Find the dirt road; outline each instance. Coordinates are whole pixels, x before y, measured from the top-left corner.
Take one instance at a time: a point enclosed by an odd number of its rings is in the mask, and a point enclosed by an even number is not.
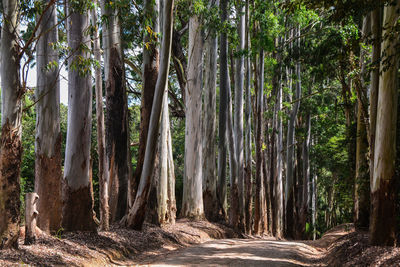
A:
[[[149,266],[240,266],[244,267],[257,266],[316,266],[324,266],[320,260],[323,255],[321,250],[302,242],[295,242],[260,239],[224,239],[222,240],[214,240],[195,246],[176,251],[154,262]]]

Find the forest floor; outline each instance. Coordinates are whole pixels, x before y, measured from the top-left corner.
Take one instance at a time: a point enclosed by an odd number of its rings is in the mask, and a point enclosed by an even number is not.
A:
[[[19,250],[8,250],[0,251],[0,266],[21,266],[25,265],[44,266],[134,266],[138,265],[163,266],[240,266],[244,267],[255,266],[400,266],[400,248],[368,246],[368,233],[360,231],[355,231],[351,224],[342,225],[334,228],[326,233],[321,239],[314,241],[301,241],[277,240],[272,238],[248,237],[244,239],[226,226],[205,222],[193,222],[185,220],[180,220],[173,226],[158,227],[146,224],[143,231],[128,230],[117,226],[112,227],[111,231],[95,233],[66,233],[56,237],[45,235],[40,236],[35,245],[25,246],[21,237]]]

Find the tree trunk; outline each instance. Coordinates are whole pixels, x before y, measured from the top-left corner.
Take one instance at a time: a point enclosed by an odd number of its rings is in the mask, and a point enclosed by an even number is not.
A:
[[[176,219],[176,213],[177,209],[176,206],[175,185],[175,170],[173,158],[172,147],[172,143],[171,132],[170,127],[169,116],[167,116],[167,138],[168,145],[167,143],[168,149],[168,188],[167,192],[168,196],[168,203],[167,201],[168,209],[168,221],[170,224],[174,224]]]
[[[36,240],[36,231],[38,212],[36,207],[39,198],[38,194],[34,193],[27,193],[25,197],[25,237],[24,244],[27,245],[34,244]]]
[[[131,206],[136,194],[140,181],[141,173],[143,168],[145,152],[150,120],[155,89],[159,68],[159,54],[157,42],[157,37],[145,30],[143,43],[149,46],[143,45],[143,80],[141,96],[141,113],[139,141],[139,145],[136,168],[130,187],[130,207]],[[158,20],[159,0],[144,0],[144,16],[151,25],[144,25],[150,27],[152,31],[156,33],[160,31]]]
[[[42,16],[37,33],[41,35],[37,44],[37,85],[35,93],[35,99],[37,99],[36,110],[35,167],[35,190],[40,197],[38,201],[37,206],[40,216],[37,221],[38,227],[42,230],[48,233],[57,231],[61,228],[62,201],[61,197],[62,193],[61,148],[60,115],[60,88],[58,70],[58,51],[54,50],[50,44],[59,42],[58,41],[57,18],[56,6],[54,2],[45,12]],[[44,1],[48,5],[51,1]]]
[[[228,49],[227,34],[223,31],[220,38],[220,81],[219,118],[219,131],[218,154],[218,176],[217,193],[219,210],[222,214],[223,219],[226,219],[227,215],[227,190],[226,179],[227,145],[227,126],[228,104],[228,92],[230,88],[228,66]],[[227,19],[228,15],[227,6],[227,0],[220,0],[221,20],[223,24]]]
[[[294,103],[293,108],[290,113],[290,118],[288,123],[287,144],[287,161],[286,181],[285,196],[286,226],[286,233],[289,237],[293,237],[293,233],[294,217],[293,218],[294,210],[294,161],[295,155],[294,151],[295,145],[295,130],[296,120],[300,104],[300,100]],[[301,97],[301,67],[300,62],[297,62],[295,68],[297,78],[296,87],[295,98],[298,99]],[[296,35],[300,36],[300,31],[298,31]]]
[[[168,210],[168,174],[168,126],[169,122],[168,103],[168,95],[165,91],[163,98],[161,120],[159,144],[160,145],[159,162],[160,173],[159,174],[159,181],[157,189],[157,206],[158,222],[161,226],[169,221]]]
[[[102,75],[100,65],[97,67],[95,67],[95,90],[96,108],[97,130],[97,148],[99,167],[98,175],[99,185],[100,219],[100,223],[99,228],[106,231],[109,230],[109,199],[108,192],[109,188],[108,171],[105,147],[105,135],[103,103]],[[93,39],[93,49],[95,60],[100,64],[101,60],[100,41],[98,31],[98,26],[97,9],[93,8],[91,12],[92,18],[92,23],[95,27]]]
[[[372,245],[394,245],[396,239],[395,235],[396,219],[396,201],[397,197],[395,169],[396,147],[397,100],[398,90],[397,84],[398,56],[396,49],[398,42],[398,35],[397,31],[391,38],[387,37],[397,24],[399,16],[398,10],[400,6],[400,2],[397,2],[396,6],[385,6],[384,11],[384,28],[382,36],[385,37],[382,43],[382,57],[386,63],[381,67],[381,73],[379,81],[379,90],[377,110],[376,130],[374,162],[374,169],[373,180],[371,186],[372,211],[370,226],[370,241]]]
[[[123,223],[131,228],[140,230],[142,227],[146,210],[146,206],[149,196],[150,186],[152,182],[152,176],[156,154],[157,140],[159,131],[162,106],[164,96],[167,92],[167,82],[168,78],[172,39],[173,19],[173,12],[174,0],[168,0],[164,2],[163,18],[163,22],[161,54],[160,71],[157,80],[155,93],[153,102],[145,153],[145,158],[139,186],[134,203],[127,216],[123,218]]]
[[[186,124],[185,131],[185,148],[183,192],[182,207],[181,213],[182,217],[186,217],[196,219],[200,219],[204,217],[202,186],[202,134],[202,87],[201,89],[202,79],[203,43],[200,21],[198,15],[192,15],[189,20],[189,37],[188,56],[189,60],[188,65],[188,79],[185,96],[186,96],[185,103]]]
[[[104,0],[102,7],[102,15],[107,17],[103,26],[103,48],[105,52],[105,69],[106,101],[106,151],[109,171],[109,187],[110,195],[109,199],[110,219],[112,222],[120,220],[125,214],[127,210],[128,200],[128,181],[130,178],[130,171],[131,165],[129,145],[129,133],[128,116],[127,97],[125,79],[124,58],[121,45],[120,26],[117,7],[110,0]]]
[[[264,78],[264,52],[261,48],[259,55],[259,84],[257,92],[257,103],[256,120],[257,118],[256,127],[256,178],[255,176],[256,184],[255,206],[254,217],[254,233],[258,235],[263,233],[264,229],[262,229],[263,224],[262,220],[263,212],[263,208],[264,190],[262,173],[263,163],[262,147],[263,141],[263,106],[264,102],[263,98]]]
[[[2,97],[1,118],[0,168],[0,249],[7,248],[17,248],[18,244],[20,211],[20,185],[19,181],[22,149],[21,142],[21,133],[22,103],[23,89],[21,86],[19,78],[19,71],[20,65],[18,51],[18,35],[19,31],[17,22],[19,2],[18,0],[3,0],[2,4],[3,12],[3,19],[1,33],[1,54],[0,58],[1,62],[0,66],[1,70],[1,93]]]
[[[317,229],[316,229],[317,211],[317,172],[318,171],[314,170],[312,181],[312,216],[313,234],[313,240],[316,240]]]
[[[246,80],[245,89],[246,98],[245,115],[246,126],[245,131],[245,171],[244,181],[245,187],[245,203],[244,207],[245,213],[245,217],[246,233],[251,235],[252,225],[252,161],[251,138],[251,78],[251,66],[250,57],[247,57],[245,63]],[[246,28],[246,41],[245,46],[246,50],[249,50],[250,41],[249,24],[249,0],[246,0],[246,23],[245,21]]]
[[[64,169],[63,208],[62,225],[68,231],[96,231],[96,225],[94,220],[92,183],[90,175],[90,155],[92,104],[92,87],[90,74],[79,68],[74,69],[74,66],[79,66],[79,59],[89,59],[89,53],[79,48],[83,44],[88,44],[91,38],[83,33],[89,25],[88,14],[73,10],[70,2],[67,2],[69,16],[67,21],[68,43],[72,53],[68,61],[69,70],[68,75],[68,122]]]
[[[244,105],[243,101],[244,95],[244,55],[242,54],[236,59],[235,98],[235,139],[235,150],[237,165],[235,182],[233,183],[237,188],[238,207],[237,211],[238,215],[237,221],[234,222],[234,226],[243,232],[245,231],[244,206],[244,150],[243,145],[244,141],[243,134],[243,121],[244,111],[243,113]],[[237,49],[238,53],[244,51],[246,38],[245,33],[245,1],[239,1],[237,8],[239,19],[237,27],[238,28],[239,42]]]
[[[206,218],[210,221],[217,221],[219,218],[219,211],[217,193],[216,159],[216,89],[217,67],[217,37],[215,31],[210,29],[205,44],[205,49],[204,90],[204,127],[203,152],[203,192],[204,210]],[[216,1],[212,1],[209,6],[211,8],[216,5]]]

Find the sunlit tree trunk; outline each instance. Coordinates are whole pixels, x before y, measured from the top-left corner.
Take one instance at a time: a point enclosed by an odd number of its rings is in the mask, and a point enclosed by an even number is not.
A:
[[[65,229],[69,231],[83,230],[84,231],[95,231],[97,227],[94,220],[92,183],[90,173],[90,155],[92,104],[92,86],[90,73],[86,72],[81,68],[73,66],[79,66],[80,60],[89,58],[89,52],[81,49],[82,44],[90,45],[90,36],[84,33],[89,25],[88,14],[73,9],[71,2],[67,2],[68,10],[67,30],[68,36],[68,42],[72,54],[68,61],[69,70],[68,75],[68,122],[64,169],[63,208],[62,224]]]
[[[56,6],[54,2],[42,15],[38,14],[41,18],[37,34],[39,38],[37,45],[37,85],[35,93],[35,97],[38,101],[36,107],[35,170],[35,191],[39,196],[37,207],[39,214],[37,221],[37,225],[42,231],[49,232],[55,232],[60,229],[61,225],[62,201],[61,197],[62,192],[61,149],[60,114],[60,87],[58,71],[58,51],[54,50],[51,44],[56,44],[58,41],[57,16]],[[49,5],[51,1],[45,1],[44,5]]]
[[[215,31],[210,29],[205,44],[204,93],[204,114],[203,123],[204,127],[203,152],[203,192],[204,210],[206,218],[211,221],[217,221],[219,216],[219,211],[217,193],[216,159],[216,89],[217,67],[217,37]],[[218,3],[212,0],[209,6],[211,8]]]
[[[134,203],[127,216],[123,218],[122,222],[128,227],[136,229],[141,229],[144,221],[149,194],[152,181],[152,176],[154,168],[154,164],[156,155],[157,140],[159,131],[163,98],[167,91],[167,83],[169,71],[170,60],[172,39],[173,19],[173,12],[174,0],[165,0],[163,7],[163,22],[161,51],[160,72],[158,76],[156,86],[150,119],[150,121],[143,168],[141,176],[140,182]]]
[[[21,124],[22,112],[22,103],[23,89],[20,84],[19,73],[18,38],[19,28],[17,20],[18,16],[19,0],[2,0],[2,6],[3,10],[1,34],[1,50],[0,63],[2,105],[1,108],[1,133],[0,158],[0,249],[9,248],[17,248],[18,244],[20,213],[20,185],[19,181],[22,149],[21,142],[21,136],[22,128]]]
[[[168,215],[169,223],[174,224],[176,219],[176,213],[177,209],[176,206],[175,185],[175,170],[173,158],[172,145],[172,141],[169,117],[166,118],[168,119],[167,126],[168,126],[167,131],[168,160],[168,191],[167,189],[168,199],[167,205],[168,211]]]
[[[99,183],[100,214],[100,230],[109,230],[109,194],[108,196],[109,184],[108,169],[106,156],[105,143],[105,127],[104,122],[103,99],[103,95],[101,66],[95,66],[95,89],[96,109],[97,131],[97,148],[99,167],[98,175]],[[91,12],[92,23],[95,27],[93,39],[93,49],[95,60],[101,65],[101,58],[100,41],[98,31],[98,26],[97,9],[93,8]]]
[[[188,79],[185,96],[185,112],[186,116],[185,137],[185,141],[183,193],[181,216],[196,219],[200,219],[204,217],[203,199],[202,190],[202,156],[202,82],[203,48],[203,40],[200,21],[198,15],[192,15],[189,20],[188,73]]]
[[[103,25],[103,47],[105,55],[106,115],[105,121],[106,127],[106,151],[109,171],[109,186],[110,194],[109,199],[110,217],[111,221],[116,221],[121,219],[125,214],[127,210],[128,198],[128,181],[130,177],[130,152],[127,99],[124,62],[124,56],[122,52],[121,41],[120,22],[118,16],[118,8],[115,3],[109,0],[103,0],[102,9],[102,16],[107,17]]]
[[[223,31],[220,38],[220,76],[219,115],[219,131],[218,154],[218,180],[217,189],[218,205],[224,219],[227,217],[227,188],[226,184],[227,150],[227,130],[228,96],[228,92],[230,88],[228,66],[228,49],[227,34]],[[227,20],[227,0],[220,0],[221,21],[224,22]]]
[[[142,63],[143,80],[141,96],[141,103],[139,145],[136,168],[133,177],[133,179],[130,183],[130,202],[131,202],[135,199],[135,195],[138,187],[144,162],[144,158],[147,138],[154,95],[159,69],[159,52],[156,38],[154,34],[160,31],[158,14],[159,6],[159,0],[144,0],[144,16],[150,25],[148,25],[152,32],[146,31],[144,32],[143,47],[143,65]],[[130,203],[130,207],[132,204],[134,203]]]
[[[388,38],[389,32],[393,32],[399,18],[400,1],[394,6],[385,6],[384,11],[382,54],[383,61],[379,82],[379,91],[377,109],[376,132],[375,142],[373,180],[371,186],[371,201],[372,203],[370,227],[370,242],[374,245],[394,245],[396,239],[395,235],[396,219],[396,204],[397,194],[396,185],[395,167],[396,151],[396,132],[398,92],[397,82],[398,76],[398,56],[396,49],[398,42],[398,32],[391,33],[391,38]]]

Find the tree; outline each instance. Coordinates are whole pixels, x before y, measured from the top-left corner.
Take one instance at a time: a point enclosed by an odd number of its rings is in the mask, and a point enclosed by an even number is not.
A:
[[[211,221],[216,221],[219,217],[219,211],[217,193],[216,159],[216,91],[218,47],[216,34],[213,29],[209,29],[207,38],[205,44],[204,85],[204,116],[203,123],[204,127],[203,150],[203,192],[204,210],[206,218]],[[211,9],[217,4],[215,0],[210,2],[209,7]]]
[[[62,191],[61,184],[62,179],[61,164],[61,144],[60,119],[60,88],[58,70],[58,51],[53,48],[52,44],[54,45],[58,42],[57,17],[56,2],[48,1],[43,1],[46,5],[50,5],[40,16],[40,22],[37,34],[39,38],[37,45],[37,85],[35,98],[37,99],[36,110],[36,130],[35,149],[36,153],[35,168],[35,191],[39,196],[37,207],[39,214],[37,224],[40,229],[46,232],[55,232],[60,229],[61,225],[62,203],[61,195]]]
[[[71,53],[68,62],[68,124],[64,168],[63,209],[62,224],[65,229],[69,231],[96,231],[96,225],[94,220],[92,183],[90,173],[91,164],[90,157],[91,127],[92,105],[92,86],[90,73],[88,65],[89,53],[87,46],[90,41],[90,37],[83,32],[89,27],[89,21],[87,11],[80,9],[84,6],[82,1],[75,2],[67,1],[67,13],[68,17],[67,22],[68,43]]]
[[[105,0],[102,3],[102,16],[108,18],[104,20],[103,31],[103,48],[105,52],[106,119],[105,121],[106,129],[106,150],[108,165],[110,196],[109,202],[110,210],[110,217],[111,221],[116,221],[121,219],[127,211],[128,199],[128,183],[130,176],[131,161],[130,161],[128,115],[126,85],[125,79],[124,56],[122,52],[120,22],[118,16],[118,9],[114,1]]]
[[[146,205],[148,200],[154,165],[156,153],[157,139],[159,131],[160,122],[163,98],[167,91],[167,82],[169,71],[170,58],[172,42],[173,20],[173,12],[174,0],[167,0],[164,5],[163,10],[163,23],[161,53],[160,72],[157,80],[155,93],[152,108],[148,136],[147,140],[144,164],[138,189],[133,206],[130,209],[128,215],[122,220],[128,227],[136,229],[141,229],[144,221],[144,215],[146,211]]]
[[[396,146],[396,133],[398,94],[397,80],[398,62],[398,55],[396,51],[399,35],[394,29],[397,25],[399,15],[400,1],[395,6],[389,5],[384,8],[382,43],[382,51],[381,56],[383,60],[380,70],[379,85],[376,126],[373,179],[371,186],[371,201],[372,207],[371,211],[370,232],[370,242],[374,245],[394,245],[396,238],[395,234],[396,218],[396,188],[395,183],[397,178],[395,172]]]
[[[101,59],[100,42],[97,25],[97,9],[93,8],[91,12],[92,17],[91,17],[93,26],[95,27],[93,39],[93,51],[95,59],[99,65],[95,67],[95,89],[96,109],[97,131],[97,149],[99,165],[98,176],[99,183],[100,213],[100,229],[105,230],[109,229],[109,184],[108,168],[106,155],[105,142],[105,129],[104,122],[103,99],[102,76],[100,63]]]
[[[203,40],[199,15],[193,13],[189,20],[188,72],[188,76],[187,85],[185,91],[185,112],[186,116],[185,137],[184,173],[183,194],[181,216],[190,218],[199,219],[204,217],[203,199],[202,192],[202,181],[203,177],[202,172],[202,157],[202,87],[201,89],[202,80],[203,50]]]
[[[3,20],[1,30],[1,81],[2,95],[1,118],[1,134],[0,157],[0,214],[2,214],[0,218],[0,249],[9,248],[17,248],[18,244],[20,212],[20,185],[19,180],[22,149],[21,144],[21,138],[22,130],[21,126],[22,108],[22,98],[24,91],[19,79],[19,68],[20,64],[19,59],[18,39],[19,27],[18,16],[19,0],[2,0],[3,16]]]

